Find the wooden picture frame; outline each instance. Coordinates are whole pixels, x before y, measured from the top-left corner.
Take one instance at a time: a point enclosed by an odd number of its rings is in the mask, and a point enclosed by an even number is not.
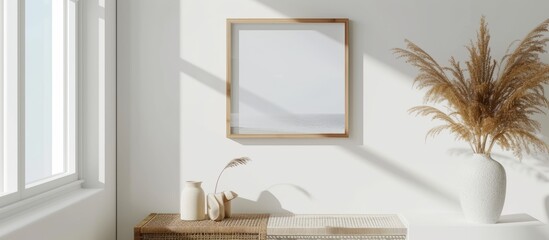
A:
[[[227,37],[226,134],[228,138],[345,138],[349,136],[349,20],[344,18],[330,18],[300,19],[227,19]]]

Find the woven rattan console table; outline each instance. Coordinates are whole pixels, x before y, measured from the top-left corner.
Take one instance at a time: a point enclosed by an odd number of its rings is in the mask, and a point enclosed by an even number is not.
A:
[[[181,221],[178,214],[160,214],[152,213],[134,228],[134,240],[169,240],[192,239],[216,240],[233,239],[256,239],[260,240],[271,239],[282,239],[286,240],[303,239],[352,239],[375,240],[405,240],[407,235],[407,229],[397,215],[279,215],[257,214],[235,214],[230,218],[217,222],[207,220],[201,221]]]

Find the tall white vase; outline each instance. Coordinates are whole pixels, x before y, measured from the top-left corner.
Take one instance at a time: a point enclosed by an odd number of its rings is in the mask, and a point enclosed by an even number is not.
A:
[[[466,218],[470,221],[478,223],[495,223],[499,220],[504,204],[506,192],[506,174],[503,166],[488,155],[484,154],[474,154],[472,158],[466,160],[462,166],[461,179],[460,201],[462,210]]]
[[[180,218],[183,220],[205,220],[205,195],[203,190],[201,187],[202,182],[192,181],[186,181],[183,189],[180,196]]]

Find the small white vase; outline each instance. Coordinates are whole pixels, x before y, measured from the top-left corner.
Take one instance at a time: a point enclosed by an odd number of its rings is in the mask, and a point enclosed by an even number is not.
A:
[[[473,222],[490,224],[495,223],[499,220],[504,204],[506,192],[506,174],[502,165],[498,162],[492,159],[490,155],[482,154],[474,154],[472,158],[465,160],[461,170],[461,182],[460,197],[461,207],[466,219]]]
[[[180,218],[183,220],[204,220],[205,216],[205,195],[203,190],[201,187],[202,182],[192,181],[186,181],[183,189],[180,196]]]

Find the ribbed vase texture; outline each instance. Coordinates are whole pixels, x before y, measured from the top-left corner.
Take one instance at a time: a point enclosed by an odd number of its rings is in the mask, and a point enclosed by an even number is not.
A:
[[[489,155],[483,154],[476,154],[471,158],[466,160],[463,165],[461,171],[461,180],[460,200],[462,210],[466,218],[470,221],[478,223],[495,223],[499,220],[504,204],[506,192],[506,174],[504,168],[500,163],[492,159]]]

